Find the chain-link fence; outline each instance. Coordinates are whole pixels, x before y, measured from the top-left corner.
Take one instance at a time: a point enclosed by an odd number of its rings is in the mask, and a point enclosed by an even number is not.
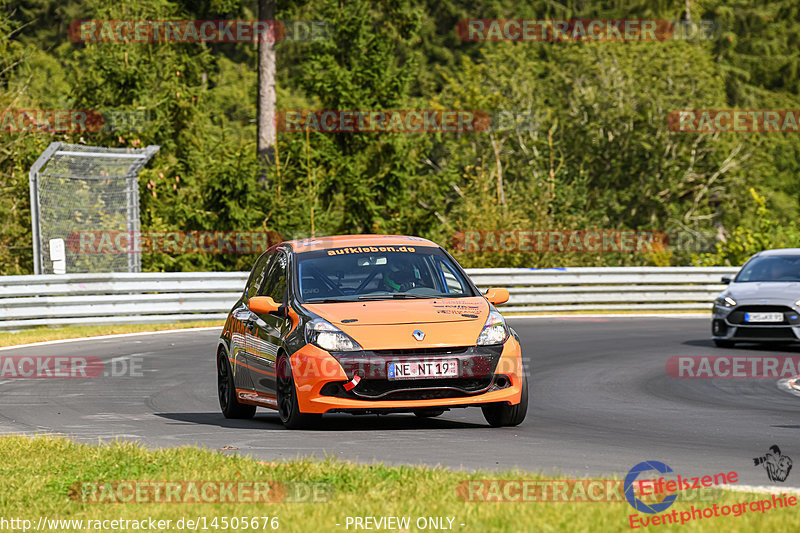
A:
[[[81,246],[80,236],[90,232],[125,232],[133,241],[139,233],[139,191],[137,177],[139,171],[160,148],[152,145],[142,149],[106,148],[55,142],[51,144],[36,161],[30,172],[31,210],[35,274],[98,272],[141,272],[141,253],[120,253],[118,249],[98,247]],[[136,250],[137,246],[132,242],[130,248]]]

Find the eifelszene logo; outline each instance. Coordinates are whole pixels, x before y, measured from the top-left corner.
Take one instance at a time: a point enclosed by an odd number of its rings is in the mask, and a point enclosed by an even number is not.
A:
[[[688,495],[695,491],[738,482],[738,475],[735,471],[717,473],[694,477],[686,477],[679,475],[672,479],[666,479],[662,474],[655,479],[639,479],[640,473],[654,471],[663,474],[672,474],[673,470],[662,462],[650,460],[639,463],[630,470],[625,479],[623,487],[626,499],[631,506],[638,511],[649,514],[656,514],[665,511],[676,501],[678,494]],[[635,494],[634,490],[637,483],[641,487],[641,496],[653,496],[661,494],[667,494],[661,501],[653,503],[646,503]],[[677,511],[673,510],[662,517],[653,517],[653,523],[659,524],[664,520],[672,524],[677,518]],[[639,515],[630,515],[631,527],[639,527],[633,525]],[[646,519],[644,524],[650,523],[650,519]]]
[[[641,473],[654,470],[662,474],[674,472],[669,466],[662,462],[652,460],[641,462],[633,467],[626,476],[624,483],[624,492],[628,503],[638,511],[653,514],[662,512],[671,506],[677,498],[677,494],[671,494],[666,496],[661,502],[648,504],[644,502],[635,495],[634,490],[635,482]]]

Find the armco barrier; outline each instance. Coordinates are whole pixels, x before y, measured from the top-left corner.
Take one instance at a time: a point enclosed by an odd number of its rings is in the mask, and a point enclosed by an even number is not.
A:
[[[195,272],[191,273],[112,273],[0,277],[0,330],[42,325],[170,322],[223,319],[241,293],[246,282],[248,272]],[[503,269],[467,269],[468,273],[479,288],[504,287],[510,290],[511,300],[500,308],[504,312],[548,312],[594,310],[709,310],[714,297],[723,289],[720,276],[737,272],[737,267],[626,267],[594,268],[537,269],[513,268]]]
[[[720,280],[723,275],[732,275],[739,271],[739,267],[579,267],[575,268],[533,269],[518,268],[498,269],[467,269],[468,274],[480,289],[496,286],[508,288],[511,295],[509,302],[499,308],[503,312],[548,312],[594,310],[683,310],[710,311],[713,300],[725,287]]]
[[[0,277],[0,329],[13,329],[30,326],[60,324],[144,323],[224,319],[233,304],[241,294],[248,276],[248,272],[193,272],[189,273],[107,273]]]

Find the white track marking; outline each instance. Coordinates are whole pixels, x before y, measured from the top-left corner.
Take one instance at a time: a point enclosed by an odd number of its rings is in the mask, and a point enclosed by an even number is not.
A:
[[[213,326],[209,327],[188,328],[168,330],[152,331],[147,331],[131,333],[117,334],[97,336],[55,340],[10,346],[0,347],[0,351],[10,350],[19,348],[57,344],[64,343],[101,340],[121,338],[136,336],[186,332],[214,330],[221,330],[223,326]]]

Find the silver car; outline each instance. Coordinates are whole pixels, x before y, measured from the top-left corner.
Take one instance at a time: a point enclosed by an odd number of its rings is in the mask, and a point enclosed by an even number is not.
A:
[[[732,280],[729,276],[723,276],[722,281],[730,285],[715,300],[712,315],[712,339],[718,347],[732,347],[737,341],[748,342],[800,342],[800,275],[800,248],[764,250],[751,257]]]

